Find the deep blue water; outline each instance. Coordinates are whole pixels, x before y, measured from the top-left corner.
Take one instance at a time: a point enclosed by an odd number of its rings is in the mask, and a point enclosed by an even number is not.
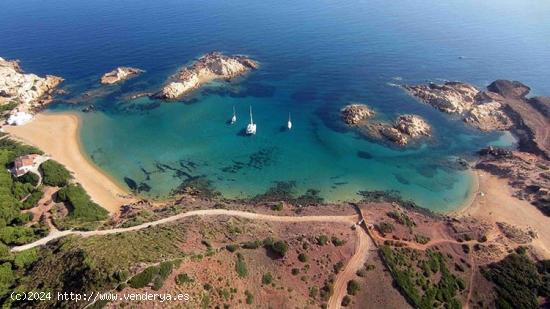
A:
[[[470,179],[466,173],[449,167],[448,162],[459,156],[467,156],[488,143],[510,144],[509,137],[498,134],[483,134],[410,98],[393,84],[446,80],[462,80],[483,87],[496,78],[520,80],[533,88],[533,94],[550,95],[550,3],[546,1],[477,0],[345,1],[271,1],[217,0],[195,1],[96,0],[85,1],[1,0],[0,5],[0,57],[21,60],[24,70],[41,74],[55,74],[65,78],[64,87],[70,95],[53,106],[52,110],[78,110],[93,103],[99,111],[83,114],[82,142],[92,160],[122,183],[126,177],[152,187],[146,195],[164,197],[189,176],[204,176],[227,196],[246,196],[263,192],[277,181],[296,181],[298,193],[312,188],[321,190],[321,195],[330,200],[354,199],[358,190],[398,190],[404,196],[432,209],[442,211],[452,209],[462,202],[470,187]],[[212,50],[249,55],[261,63],[261,69],[238,81],[214,83],[181,102],[164,103],[142,98],[128,101],[125,96],[136,91],[155,91],[179,67]],[[342,126],[337,110],[350,101],[364,102],[375,108],[381,118],[390,119],[401,113],[417,113],[428,119],[436,131],[432,140],[404,149],[396,149],[363,139]],[[102,87],[96,82],[102,74],[122,64],[146,69],[146,73],[120,86]],[[248,105],[253,105],[259,134],[249,139],[238,134],[245,126]],[[225,125],[233,105],[238,109],[239,122],[234,126]],[[295,125],[291,132],[281,131],[290,111]],[[82,99],[81,93],[90,89],[98,96]]]

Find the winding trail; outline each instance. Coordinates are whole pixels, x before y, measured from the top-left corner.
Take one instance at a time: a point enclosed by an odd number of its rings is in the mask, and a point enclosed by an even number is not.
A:
[[[367,259],[368,255],[368,250],[373,246],[373,242],[364,230],[359,225],[356,230],[357,241],[354,254],[349,261],[342,272],[339,273],[336,279],[334,286],[333,294],[329,300],[327,306],[330,309],[336,309],[341,308],[342,299],[347,293],[347,282],[355,277],[357,271],[363,266]]]
[[[280,216],[254,213],[234,210],[214,209],[208,209],[204,210],[198,210],[186,212],[151,222],[125,228],[118,228],[105,230],[83,231],[75,231],[71,230],[61,231],[52,231],[49,235],[34,242],[24,245],[10,248],[12,252],[22,251],[43,245],[53,240],[70,235],[76,235],[84,237],[96,236],[114,234],[140,230],[150,227],[177,221],[184,218],[195,216],[218,216],[222,215],[240,217],[255,220],[259,220],[281,222],[323,222],[344,223],[352,225],[357,222],[358,216],[354,215],[346,216]]]
[[[234,210],[214,209],[207,209],[205,210],[197,210],[179,214],[173,216],[127,228],[118,228],[106,230],[84,231],[78,231],[68,230],[64,231],[52,230],[49,235],[34,242],[24,245],[11,248],[11,252],[17,252],[33,248],[44,245],[53,240],[70,235],[77,235],[82,237],[86,237],[115,234],[139,230],[180,220],[181,219],[194,216],[219,216],[221,215],[245,218],[255,220],[259,220],[279,222],[328,222],[354,225],[359,219],[359,215],[341,216],[280,216],[247,212]],[[372,244],[372,241],[361,226],[356,226],[356,230],[357,241],[354,254],[351,258],[342,272],[337,276],[334,287],[334,292],[328,303],[328,309],[339,309],[341,302],[347,291],[347,282],[355,276],[356,271],[362,267],[368,255],[368,251]]]

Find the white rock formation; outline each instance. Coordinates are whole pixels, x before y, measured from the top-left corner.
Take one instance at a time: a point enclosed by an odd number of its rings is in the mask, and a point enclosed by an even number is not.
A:
[[[112,71],[107,73],[102,76],[100,81],[102,84],[106,84],[109,85],[121,82],[133,77],[134,77],[144,72],[143,70],[135,68],[129,67],[118,67]]]
[[[394,128],[395,128],[401,132],[408,135],[413,138],[424,136],[431,136],[431,127],[424,119],[417,115],[400,115],[395,122]]]
[[[20,111],[29,112],[36,108],[41,107],[51,101],[51,92],[64,80],[59,77],[48,75],[45,77],[40,77],[34,74],[25,74],[21,69],[17,61],[9,61],[0,57],[0,105],[6,104],[10,102],[14,102],[18,103],[17,110]]]
[[[192,91],[200,87],[205,83],[218,79],[224,79],[228,80],[244,74],[250,70],[258,68],[258,63],[244,56],[228,56],[217,52],[213,52],[205,55],[198,59],[192,66],[184,68],[171,78],[167,83],[155,96],[162,99],[173,100],[179,98]]]
[[[439,85],[431,83],[426,85],[406,86],[405,87],[411,95],[440,110],[447,113],[454,113],[461,114],[471,109],[479,90],[471,85],[459,82],[447,82],[442,85]]]
[[[341,109],[342,117],[345,123],[349,125],[356,125],[365,120],[374,116],[375,115],[374,111],[370,109],[367,105],[363,104],[350,104]]]

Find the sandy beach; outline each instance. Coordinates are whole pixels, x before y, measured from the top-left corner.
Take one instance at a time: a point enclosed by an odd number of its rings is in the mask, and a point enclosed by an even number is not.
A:
[[[33,121],[21,126],[5,126],[4,131],[9,133],[12,137],[39,148],[55,160],[66,166],[73,174],[77,182],[81,183],[92,199],[94,201],[112,213],[117,212],[122,205],[135,201],[135,198],[131,197],[127,191],[91,162],[83,152],[79,140],[79,130],[80,120],[77,115],[68,113],[41,113],[36,115]]]
[[[545,259],[550,258],[550,217],[546,216],[535,207],[526,201],[520,200],[512,196],[513,190],[508,184],[506,179],[502,179],[482,171],[476,171],[478,188],[473,201],[469,204],[453,213],[457,216],[472,216],[492,223],[499,222],[504,222],[514,225],[523,229],[531,229],[536,230],[538,237],[531,242],[536,251],[537,255]]]

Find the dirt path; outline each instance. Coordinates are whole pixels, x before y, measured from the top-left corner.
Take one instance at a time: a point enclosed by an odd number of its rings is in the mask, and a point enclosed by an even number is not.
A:
[[[359,216],[355,215],[347,216],[279,216],[246,212],[234,210],[213,209],[190,211],[155,221],[127,228],[119,228],[106,230],[86,231],[64,231],[52,230],[48,236],[31,243],[21,246],[13,247],[10,251],[17,252],[44,245],[50,241],[70,235],[77,235],[85,237],[114,234],[140,230],[146,228],[176,221],[187,217],[196,216],[216,216],[220,215],[240,217],[255,220],[261,220],[279,222],[326,222],[339,223],[353,225],[358,221]],[[340,308],[341,302],[347,291],[347,282],[355,276],[356,271],[362,267],[366,260],[368,251],[372,244],[372,240],[368,237],[366,232],[360,227],[356,227],[357,242],[354,255],[351,258],[344,269],[338,276],[335,281],[334,292],[328,303],[328,308]]]
[[[126,228],[118,228],[106,230],[84,231],[75,231],[71,230],[65,231],[52,231],[49,235],[34,242],[25,245],[13,247],[11,251],[17,252],[43,245],[53,240],[69,235],[78,235],[84,237],[113,234],[135,231],[150,227],[172,222],[188,217],[195,216],[217,216],[221,215],[232,216],[256,220],[260,220],[280,222],[322,222],[345,223],[351,225],[357,222],[358,216],[354,215],[350,216],[279,216],[246,212],[234,210],[214,209],[208,209],[204,210],[197,210],[179,214],[155,221],[146,223],[139,225]]]
[[[333,294],[328,302],[328,309],[336,309],[341,308],[341,303],[343,298],[347,293],[347,283],[355,277],[357,271],[363,266],[367,259],[368,255],[368,251],[373,245],[372,241],[365,231],[361,227],[357,227],[356,230],[357,242],[354,254],[347,264],[342,272],[340,272],[335,281]]]

